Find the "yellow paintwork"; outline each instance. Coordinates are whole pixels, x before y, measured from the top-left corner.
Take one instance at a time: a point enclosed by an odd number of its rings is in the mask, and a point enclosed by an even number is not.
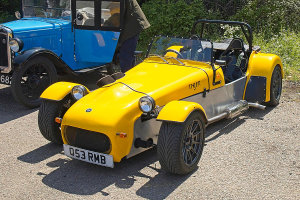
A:
[[[80,84],[68,82],[58,82],[56,83],[55,83],[50,86],[42,93],[40,97],[44,99],[55,100],[53,101],[58,101],[62,100],[65,96],[69,94],[74,86],[79,85],[81,85]],[[87,87],[88,94],[90,92]]]
[[[164,57],[168,63],[157,57],[152,57],[145,59],[142,63],[128,71],[124,77],[111,84],[93,91],[72,105],[65,114],[62,121],[61,127],[63,142],[67,143],[64,136],[64,132],[67,126],[71,126],[91,131],[102,133],[108,136],[111,142],[111,150],[109,154],[113,156],[115,162],[120,162],[122,158],[129,154],[134,140],[134,125],[137,119],[141,116],[142,112],[139,108],[139,99],[147,94],[153,98],[158,106],[164,107],[160,112],[157,120],[167,121],[184,122],[191,112],[195,110],[200,110],[206,118],[205,111],[201,105],[193,102],[182,101],[180,100],[202,92],[205,90],[212,90],[224,86],[224,77],[222,69],[216,65],[216,82],[221,81],[221,84],[213,86],[213,71],[212,66],[206,63],[180,59],[186,66],[182,66],[176,59],[170,57],[175,57],[175,55],[168,55],[169,57]],[[267,77],[267,91],[269,94],[270,81],[273,69],[278,64],[282,66],[280,59],[276,56],[271,54],[252,53],[249,62],[249,67],[247,73],[247,82],[250,76],[263,76]],[[64,82],[60,82],[50,86],[40,97],[57,101],[63,99],[71,90],[74,86],[79,84]],[[121,132],[127,134],[127,137],[122,138],[116,134]],[[181,48],[180,46],[173,46],[172,49]],[[86,112],[87,109],[92,109],[92,112]],[[271,97],[268,93],[266,100]]]
[[[281,68],[282,78],[283,76],[283,69],[281,60],[279,56],[272,54],[260,53],[253,51],[249,59],[249,63],[248,68],[246,73],[247,79],[246,87],[251,76],[261,76],[266,77],[267,81],[266,84],[266,97],[265,102],[271,101],[270,100],[270,93],[271,79],[273,71],[276,65],[279,65]]]
[[[172,52],[167,52],[165,55],[165,57],[173,57],[177,58],[178,55],[176,53]],[[172,46],[168,48],[167,49],[167,50],[172,49],[178,51],[179,53],[182,47],[183,49],[183,46]]]
[[[200,110],[206,118],[205,111],[201,105],[193,102],[182,101],[180,100],[202,92],[205,90],[212,90],[224,86],[224,77],[222,69],[216,65],[216,82],[221,81],[221,84],[213,86],[213,71],[212,66],[206,63],[181,59],[185,66],[181,65],[175,58],[169,58],[178,56],[166,54],[171,57],[164,57],[168,63],[157,57],[150,57],[146,59],[140,64],[128,71],[124,77],[111,84],[93,91],[72,105],[65,114],[62,121],[61,127],[63,142],[67,143],[64,136],[64,132],[67,126],[71,126],[91,131],[102,133],[108,136],[111,142],[111,150],[109,154],[113,156],[115,162],[120,162],[122,158],[129,154],[134,140],[134,125],[137,119],[141,116],[142,112],[139,108],[139,99],[147,94],[153,98],[158,106],[163,107],[156,120],[169,121],[184,122],[191,112],[195,110]],[[267,77],[267,91],[269,94],[270,81],[273,69],[278,64],[282,66],[280,59],[276,56],[271,54],[252,53],[249,62],[249,68],[247,72],[247,82],[250,76],[263,76]],[[60,82],[50,86],[40,97],[55,100],[61,100],[71,91],[72,87],[78,84],[64,82]],[[127,137],[122,138],[116,134],[121,132],[127,134]],[[180,50],[181,46],[171,46],[172,49]],[[87,109],[92,109],[92,112],[86,112]],[[271,95],[267,94],[267,99]]]
[[[134,122],[143,114],[139,108],[139,99],[147,94],[153,98],[158,106],[164,106],[171,101],[176,101],[204,91],[204,89],[213,89],[224,85],[224,79],[222,70],[218,68],[217,75],[217,80],[222,80],[222,83],[216,86],[212,86],[212,80],[213,72],[212,67],[208,64],[195,61],[187,61],[182,60],[186,66],[178,65],[177,61],[167,57],[169,64],[164,63],[160,58],[156,57],[146,58],[146,60],[126,73],[126,76],[107,86],[98,89],[92,92],[75,103],[71,107],[65,114],[62,121],[62,134],[64,143],[67,143],[64,137],[64,131],[66,126],[70,126],[106,134],[109,138],[112,144],[110,153],[113,157],[115,162],[119,162],[123,157],[129,154],[132,146],[134,135]],[[177,110],[177,115],[181,117],[181,122],[187,115],[187,111],[191,112],[194,107],[201,110],[205,113],[201,106],[192,104],[184,106],[180,103],[182,110]],[[121,138],[115,134],[120,132],[127,133],[127,138]],[[196,88],[190,86],[200,81]],[[92,108],[92,112],[86,112],[87,108]],[[160,119],[163,120],[166,115],[162,114]]]
[[[157,118],[157,120],[169,121],[178,122],[184,122],[186,119],[193,111],[198,110],[200,111],[198,112],[202,112],[206,119],[206,115],[205,111],[202,106],[197,103],[193,102],[183,101],[171,101],[170,103],[166,104],[166,105],[160,112]]]

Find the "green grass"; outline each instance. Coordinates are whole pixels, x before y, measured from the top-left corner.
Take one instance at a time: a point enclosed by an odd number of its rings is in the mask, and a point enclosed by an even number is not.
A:
[[[281,58],[283,65],[285,76],[284,78],[288,80],[296,81],[300,81],[300,33],[296,33],[291,31],[281,31],[281,33],[277,35],[273,35],[271,38],[267,39],[262,35],[255,35],[254,38],[254,44],[260,46],[262,50],[262,52],[275,54],[279,56]]]

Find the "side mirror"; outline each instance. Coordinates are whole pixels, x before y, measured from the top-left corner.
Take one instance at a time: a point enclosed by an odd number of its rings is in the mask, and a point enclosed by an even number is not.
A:
[[[215,64],[221,66],[226,66],[226,64],[227,64],[225,60],[217,60],[216,59]]]
[[[17,11],[15,12],[15,16],[17,19],[21,19],[21,15],[19,11]]]

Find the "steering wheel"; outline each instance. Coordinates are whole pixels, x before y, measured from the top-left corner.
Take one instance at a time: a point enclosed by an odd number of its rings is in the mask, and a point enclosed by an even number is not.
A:
[[[165,52],[165,53],[170,52],[176,53],[179,57],[183,59],[183,55],[178,51],[173,49],[167,49]]]

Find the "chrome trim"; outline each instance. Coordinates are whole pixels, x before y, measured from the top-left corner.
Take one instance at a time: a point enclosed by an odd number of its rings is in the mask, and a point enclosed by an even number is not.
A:
[[[179,63],[184,66],[186,65],[181,61],[178,59],[174,57],[170,57],[168,58],[174,59]]]
[[[156,54],[150,54],[149,57],[153,56],[151,57],[157,57],[161,59],[167,64],[169,64],[169,62],[161,56]],[[149,63],[151,63],[150,61]]]
[[[9,28],[2,26],[0,26],[0,30],[1,29],[6,31],[6,34],[0,32],[0,34],[8,35],[7,36],[7,50],[8,62],[8,66],[0,66],[1,73],[7,73],[11,72],[12,68],[12,56],[11,51],[9,46],[9,42],[10,38],[14,37],[13,36],[12,32]]]

